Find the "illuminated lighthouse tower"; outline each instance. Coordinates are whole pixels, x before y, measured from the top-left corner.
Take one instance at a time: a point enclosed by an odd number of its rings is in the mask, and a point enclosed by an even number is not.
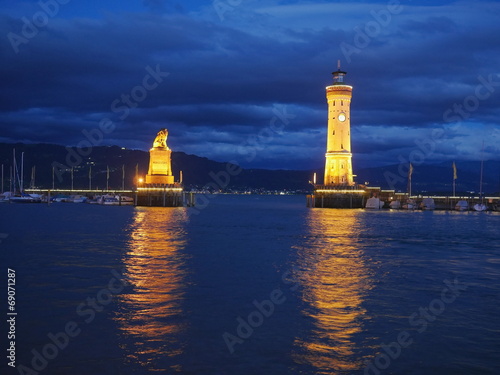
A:
[[[333,85],[326,87],[326,95],[328,103],[328,125],[327,146],[324,181],[324,185],[345,185],[350,186],[354,185],[352,166],[352,158],[350,136],[350,106],[352,94],[352,86],[344,85],[344,77],[347,73],[340,70],[340,63],[339,61],[338,70],[332,73],[334,82]]]

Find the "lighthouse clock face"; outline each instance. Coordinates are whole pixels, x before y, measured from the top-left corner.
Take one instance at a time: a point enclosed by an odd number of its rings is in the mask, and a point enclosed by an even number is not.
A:
[[[346,119],[346,117],[344,113],[342,113],[338,116],[338,120],[342,122],[344,122]]]

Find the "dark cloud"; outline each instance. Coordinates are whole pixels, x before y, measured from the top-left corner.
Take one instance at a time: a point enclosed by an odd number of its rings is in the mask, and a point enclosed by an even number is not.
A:
[[[493,128],[500,113],[499,100],[500,32],[494,13],[500,9],[500,4],[481,2],[472,4],[443,2],[438,6],[409,5],[363,47],[351,55],[350,64],[340,49],[342,43],[355,44],[357,30],[373,20],[369,9],[344,3],[339,9],[341,19],[328,2],[315,2],[322,16],[304,12],[303,4],[293,2],[263,10],[254,2],[234,7],[222,21],[210,5],[193,10],[168,1],[143,1],[150,12],[123,12],[96,18],[54,18],[15,53],[7,36],[0,41],[0,124],[2,140],[76,144],[83,139],[82,131],[97,128],[101,120],[108,118],[116,125],[115,130],[103,139],[103,143],[148,149],[153,134],[161,127],[171,128],[171,140],[178,149],[223,161],[239,158],[248,166],[291,168],[308,167],[323,160],[327,109],[324,88],[331,83],[330,72],[336,69],[336,60],[341,58],[349,83],[354,86],[352,108],[353,146],[358,163],[388,163],[415,147],[414,140],[425,136],[433,129],[445,128],[450,136],[433,155],[433,159],[473,154],[473,148],[463,146],[469,136],[474,143]],[[260,146],[258,156],[250,161],[245,160],[237,148],[268,127],[277,105],[294,115],[282,132]],[[23,21],[6,13],[0,16],[0,34],[21,33]],[[148,74],[155,69],[169,74],[151,90],[141,89]],[[500,142],[500,134],[494,133],[487,138],[492,144]],[[445,121],[445,114],[450,110],[456,115],[452,121]],[[456,106],[467,107],[457,121]],[[126,98],[135,95],[141,97],[126,104]],[[379,3],[373,9],[384,9]]]
[[[143,0],[143,4],[148,8],[154,12],[158,12],[162,13],[172,11],[179,12],[183,12],[184,8],[180,2],[177,2],[165,0]]]
[[[448,17],[442,16],[438,17],[429,17],[421,21],[415,20],[410,20],[401,26],[401,29],[408,33],[417,33],[425,36],[429,36],[443,34],[449,34],[457,32],[461,32],[456,22]]]

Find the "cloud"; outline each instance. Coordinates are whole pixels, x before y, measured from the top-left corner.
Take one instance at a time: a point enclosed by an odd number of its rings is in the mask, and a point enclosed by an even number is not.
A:
[[[340,58],[349,84],[353,84],[352,119],[353,146],[357,147],[357,159],[377,163],[391,162],[398,154],[411,151],[411,140],[437,128],[457,126],[463,136],[451,137],[435,155],[446,159],[452,151],[465,158],[473,157],[473,149],[463,145],[475,144],[492,129],[500,113],[498,76],[500,35],[496,14],[500,5],[492,2],[476,2],[473,7],[468,2],[407,5],[362,48],[346,62],[340,47],[342,43],[354,44],[357,32],[374,20],[373,12],[382,12],[387,4],[307,2],[291,1],[284,5],[279,2],[243,2],[229,10],[222,22],[211,5],[179,9],[170,1],[143,1],[147,11],[126,11],[94,17],[55,17],[15,54],[7,38],[0,41],[0,127],[3,139],[76,144],[81,140],[82,130],[95,128],[103,118],[111,118],[117,129],[102,142],[147,149],[152,136],[162,127],[167,127],[178,149],[223,161],[234,159],[237,146],[268,126],[275,105],[284,106],[296,116],[279,137],[275,137],[247,166],[294,168],[323,162],[326,139],[327,107],[324,88],[331,83],[330,72],[336,69],[336,60]],[[170,74],[123,118],[113,110],[112,103],[132,93],[143,81],[149,67],[157,67]],[[445,112],[472,104],[467,98],[474,97],[483,80],[490,80],[489,96],[458,120],[445,121]],[[21,33],[23,23],[10,8],[0,18],[0,34]]]
[[[177,12],[183,12],[184,8],[180,2],[177,2],[165,0],[143,0],[143,4],[152,11],[155,12],[164,13],[169,11],[172,12],[172,11]]]

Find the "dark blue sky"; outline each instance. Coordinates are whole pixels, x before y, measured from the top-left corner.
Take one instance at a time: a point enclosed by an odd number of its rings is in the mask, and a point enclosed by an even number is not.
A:
[[[415,156],[420,147],[433,149],[424,153],[425,162],[453,160],[479,160],[484,139],[486,159],[498,159],[500,146],[500,3],[481,1],[268,1],[238,0],[194,1],[82,1],[74,0],[10,1],[0,0],[0,142],[42,142],[76,145],[87,139],[86,134],[96,134],[100,122],[113,121],[114,129],[97,138],[100,145],[117,145],[148,150],[158,129],[169,128],[169,146],[173,149],[221,161],[234,160],[247,167],[301,169],[322,168],[326,143],[327,108],[325,90],[340,58],[349,84],[354,85],[351,118],[354,168],[397,163]]]

